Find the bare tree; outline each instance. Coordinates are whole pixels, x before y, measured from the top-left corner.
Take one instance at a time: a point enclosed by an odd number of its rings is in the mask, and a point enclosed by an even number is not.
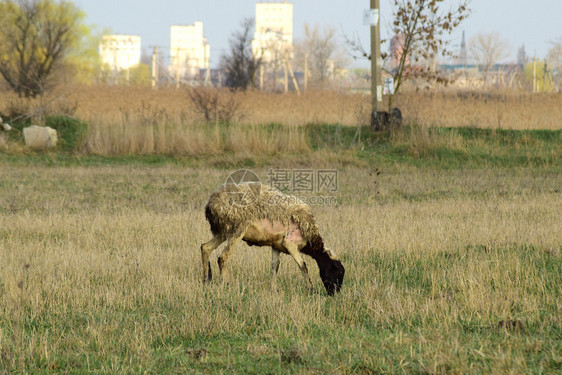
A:
[[[551,47],[548,52],[547,59],[550,69],[554,83],[558,87],[557,89],[560,93],[560,88],[562,85],[562,36],[550,41]]]
[[[399,54],[396,67],[393,72],[394,84],[394,93],[398,92],[403,81],[408,79],[419,78],[429,81],[433,80],[445,84],[449,83],[449,78],[435,71],[433,64],[438,55],[449,57],[453,56],[453,52],[448,49],[448,43],[443,36],[450,34],[470,13],[468,6],[469,0],[465,0],[446,11],[440,11],[440,5],[445,0],[393,0],[393,18],[392,29],[393,35],[400,36],[398,48]],[[393,95],[389,95],[389,111],[392,107]],[[395,51],[391,51],[391,56],[397,57]]]
[[[255,87],[255,79],[260,66],[262,62],[261,57],[256,56],[252,53],[251,40],[254,22],[252,18],[245,18],[241,24],[241,29],[234,34],[230,40],[230,51],[228,55],[222,55],[220,65],[225,74],[225,86],[233,88],[240,88],[244,90],[250,87]]]
[[[462,0],[456,5],[445,11],[440,10],[443,0],[391,0],[393,14],[390,29],[394,42],[389,55],[385,53],[381,58],[394,60],[393,66],[385,71],[393,77],[394,85],[394,94],[388,94],[388,101],[389,111],[392,107],[393,98],[399,91],[404,82],[411,79],[422,79],[426,81],[435,81],[445,84],[449,84],[452,79],[435,70],[433,64],[438,56],[451,57],[453,53],[448,46],[448,42],[445,37],[451,34],[470,13],[469,4],[471,0]],[[371,58],[359,42],[347,39],[347,43],[354,52],[364,57]]]
[[[551,46],[548,52],[548,56],[547,58],[551,67],[559,71],[559,75],[562,67],[562,36],[550,42]]]
[[[49,78],[81,38],[84,14],[72,3],[68,1],[40,0],[2,0],[0,4],[0,73],[12,89],[17,92],[19,96],[34,97],[44,92]]]
[[[268,39],[262,42],[263,49],[257,52],[262,58],[262,68],[266,71],[270,73],[271,81],[271,90],[275,92],[277,83],[277,75],[278,71],[282,70],[285,63],[285,58],[288,53],[290,56],[290,47],[284,42],[281,32],[270,31],[268,34]],[[256,51],[254,51],[255,55]]]
[[[220,122],[221,123],[229,123],[235,119],[240,120],[242,116],[240,111],[241,105],[240,97],[234,92],[225,88],[216,88],[201,86],[183,87],[186,93],[192,102],[196,111],[203,115],[208,124]]]
[[[492,33],[480,33],[473,37],[469,42],[469,48],[473,58],[482,67],[483,73],[487,74],[494,64],[509,56],[510,50],[509,42],[501,38],[500,34],[497,31]]]
[[[329,27],[320,28],[318,24],[313,27],[305,23],[305,35],[303,40],[297,43],[298,65],[304,66],[304,56],[308,55],[308,61],[311,78],[321,84],[325,82],[334,69],[341,68],[347,64],[347,60],[345,51],[341,46],[338,40],[335,28]]]

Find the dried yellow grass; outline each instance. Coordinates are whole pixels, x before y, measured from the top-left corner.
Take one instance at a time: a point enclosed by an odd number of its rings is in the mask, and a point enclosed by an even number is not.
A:
[[[396,98],[395,103],[402,111],[406,122],[427,126],[449,126],[454,127],[469,126],[485,128],[524,129],[562,129],[562,94],[533,94],[521,91],[479,92],[449,91],[402,92]],[[155,90],[145,87],[123,86],[72,86],[51,95],[42,101],[51,103],[47,109],[55,112],[61,107],[65,109],[76,107],[75,115],[85,121],[112,124],[118,123],[126,116],[145,111],[165,111],[167,123],[184,124],[202,123],[203,116],[197,112],[182,88],[163,88]],[[286,125],[301,125],[311,123],[324,123],[356,126],[369,124],[370,96],[336,91],[310,91],[301,95],[294,93],[278,94],[249,91],[235,93],[240,105],[237,122],[253,125],[276,123]],[[39,99],[28,104],[20,104],[14,93],[0,93],[0,112],[5,112],[12,105],[28,106],[30,110],[39,106]]]
[[[408,119],[420,125],[434,127],[439,126],[493,128],[524,130],[531,129],[548,129],[552,130],[562,128],[562,93],[546,94],[533,94],[525,92],[509,91],[487,92],[460,92],[450,91],[446,92],[404,93],[398,97],[397,104],[403,111]]]
[[[309,153],[310,149],[303,129],[296,127],[285,129],[279,127],[270,129],[256,125],[194,124],[178,125],[164,122],[147,125],[138,125],[134,118],[123,122],[115,124],[99,122],[91,122],[89,128],[89,134],[81,150],[89,154],[117,156],[122,155],[168,155],[183,156],[214,155],[229,152],[242,156],[251,157],[258,155],[275,155],[285,152]]]
[[[0,330],[1,364],[11,371],[81,370],[95,372],[211,372],[222,367],[241,371],[254,364],[278,373],[287,373],[288,342],[300,343],[293,357],[304,358],[296,369],[305,372],[336,372],[359,363],[393,372],[414,372],[421,368],[430,373],[518,373],[545,366],[552,371],[559,365],[559,345],[551,331],[560,328],[561,287],[552,268],[560,264],[562,233],[559,229],[562,202],[559,198],[560,176],[546,171],[493,170],[440,171],[395,167],[375,178],[364,169],[348,168],[338,171],[338,205],[312,207],[327,244],[338,252],[347,270],[342,292],[335,298],[305,292],[299,270],[284,256],[279,274],[280,290],[276,293],[269,292],[270,252],[241,245],[229,264],[236,276],[228,286],[200,284],[200,244],[211,236],[202,210],[211,191],[226,178],[228,171],[167,166],[57,167],[6,165],[0,170],[5,184],[0,184],[0,247],[3,251],[0,272]],[[520,333],[497,329],[498,320],[520,319],[530,332]],[[314,283],[320,284],[317,267],[309,261]],[[553,264],[544,275],[537,264]],[[419,280],[408,275],[420,272]],[[262,177],[268,170],[255,170]],[[216,267],[216,254],[210,262]]]

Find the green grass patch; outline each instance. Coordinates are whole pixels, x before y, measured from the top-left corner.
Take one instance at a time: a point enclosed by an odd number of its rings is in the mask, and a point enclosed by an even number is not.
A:
[[[73,153],[81,146],[87,135],[88,129],[87,123],[83,121],[67,116],[47,116],[45,120],[45,126],[51,127],[57,131],[57,146],[55,150],[47,151],[51,153],[57,152],[63,154]],[[31,120],[27,118],[11,124],[15,130],[8,132],[10,142],[24,143],[23,130],[25,128],[32,125]]]
[[[424,128],[417,126],[404,127],[393,132],[377,132],[368,127],[354,127],[324,124],[310,124],[305,127],[304,135],[311,151],[303,153],[295,152],[283,152],[271,155],[256,153],[225,151],[220,154],[202,154],[194,156],[178,156],[167,154],[111,156],[90,155],[86,154],[77,155],[73,154],[84,139],[87,129],[86,123],[68,117],[57,116],[47,118],[47,125],[56,128],[59,134],[60,146],[56,151],[6,154],[0,153],[0,160],[15,163],[35,163],[51,165],[76,165],[125,164],[152,165],[175,164],[194,166],[208,165],[219,168],[244,167],[248,168],[278,163],[308,165],[324,160],[332,164],[355,164],[360,166],[375,165],[385,166],[397,164],[419,167],[452,169],[504,167],[549,168],[558,171],[562,166],[562,130],[516,130],[468,128]],[[281,134],[289,130],[278,124],[264,125],[266,134]],[[227,127],[221,136],[226,137],[228,132]]]
[[[347,270],[341,294],[328,298],[313,260],[305,257],[316,291],[310,293],[291,257],[282,254],[277,293],[270,290],[270,249],[240,245],[230,260],[231,284],[221,286],[215,252],[211,258],[215,279],[204,286],[201,279],[200,244],[212,237],[203,210],[209,195],[231,172],[209,166],[212,159],[203,159],[201,168],[188,167],[192,159],[133,158],[97,159],[61,153],[27,155],[0,167],[0,247],[3,256],[0,271],[0,373],[217,373],[280,374],[315,373],[559,373],[562,368],[561,296],[562,292],[562,242],[559,227],[561,173],[544,168],[446,169],[417,168],[397,163],[376,175],[371,167],[338,167],[338,206],[311,206],[327,245],[336,251]],[[43,161],[22,162],[46,157],[61,158],[45,169]],[[260,176],[267,176],[269,166],[254,170]]]
[[[191,300],[158,298],[154,300],[139,298],[131,307],[124,307],[100,298],[95,308],[62,312],[46,307],[40,311],[32,311],[24,306],[17,320],[5,315],[0,323],[4,331],[3,354],[0,363],[4,369],[24,369],[29,372],[53,371],[72,372],[147,372],[152,373],[201,372],[264,373],[287,374],[310,372],[330,373],[342,368],[361,373],[409,373],[456,372],[498,373],[514,371],[554,373],[561,371],[562,330],[556,320],[557,306],[553,298],[562,283],[561,275],[552,268],[562,266],[560,257],[547,257],[545,262],[544,249],[521,246],[498,248],[475,246],[432,256],[425,254],[376,254],[372,261],[361,265],[373,269],[373,278],[380,282],[375,288],[368,279],[358,279],[351,275],[345,286],[353,291],[336,298],[291,298],[305,290],[282,290],[287,305],[305,309],[311,299],[317,315],[299,323],[286,316],[277,321],[261,314],[243,312],[245,306],[252,306],[252,299],[265,297],[248,288],[217,290],[212,286],[208,293],[199,294],[197,305]],[[473,305],[473,295],[462,283],[476,276],[479,290],[492,293],[493,305],[505,306],[503,315],[496,315]],[[195,312],[189,309],[207,309],[208,313],[221,316],[227,329],[213,326],[193,332],[186,326],[186,316]],[[473,272],[474,264],[494,263],[499,259],[514,259],[520,261],[507,261],[501,272],[487,274],[485,269]],[[117,281],[109,276],[92,289],[112,288]],[[540,311],[526,311],[528,298],[541,302]],[[382,316],[371,306],[381,306],[386,311]],[[543,278],[550,281],[545,290],[541,288]],[[426,305],[432,305],[433,314],[425,312]],[[349,259],[349,269],[360,266]],[[47,302],[54,297],[46,293]]]
[[[61,151],[66,152],[73,152],[79,147],[84,140],[87,134],[87,124],[80,120],[66,116],[48,116],[46,119],[46,125],[56,130],[58,137],[58,146]]]

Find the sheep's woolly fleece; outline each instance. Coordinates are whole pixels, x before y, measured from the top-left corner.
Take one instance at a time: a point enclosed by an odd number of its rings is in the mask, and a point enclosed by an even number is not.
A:
[[[210,197],[206,207],[206,215],[211,225],[211,229],[214,233],[219,231],[223,237],[228,238],[242,234],[253,221],[266,219],[272,222],[280,222],[288,226],[291,221],[299,227],[305,240],[309,241],[320,234],[309,206],[294,196],[284,194],[266,185],[258,183],[244,183],[242,184],[225,184],[220,186]]]

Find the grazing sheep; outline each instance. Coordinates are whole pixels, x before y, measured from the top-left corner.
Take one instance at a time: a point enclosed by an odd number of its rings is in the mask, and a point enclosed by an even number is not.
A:
[[[270,246],[272,250],[272,273],[271,288],[275,289],[280,253],[290,254],[301,270],[309,288],[313,289],[306,264],[303,259],[302,254],[310,255],[317,262],[320,272],[320,276],[328,294],[333,295],[340,290],[343,280],[345,269],[333,252],[325,248],[310,208],[295,197],[287,195],[259,183],[243,183],[241,184],[224,184],[211,195],[205,209],[205,215],[214,237],[208,242],[201,245],[203,272],[203,282],[209,281],[212,277],[209,257],[213,250],[226,241],[226,246],[218,259],[218,264],[223,281],[229,279],[227,263],[237,244],[242,240],[252,246]]]

